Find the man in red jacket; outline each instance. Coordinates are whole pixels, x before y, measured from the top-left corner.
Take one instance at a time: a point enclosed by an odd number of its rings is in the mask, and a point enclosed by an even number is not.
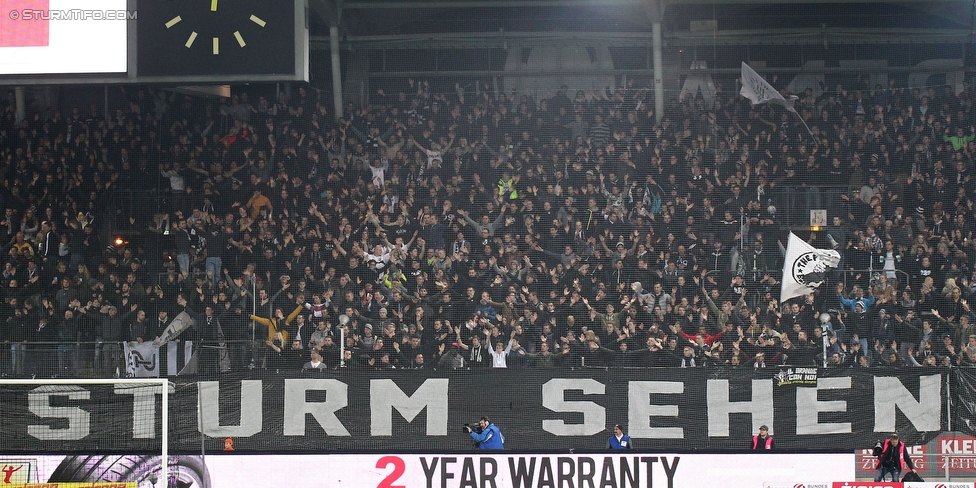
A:
[[[876,475],[875,482],[880,482],[884,480],[885,475],[890,473],[892,476],[892,481],[900,481],[900,474],[907,466],[910,471],[916,472],[908,451],[904,443],[900,442],[898,434],[891,434],[889,440],[885,441],[878,456],[879,460],[878,474]]]
[[[762,425],[759,429],[759,434],[753,437],[752,442],[752,450],[760,451],[773,450],[773,437],[769,434],[767,425]]]

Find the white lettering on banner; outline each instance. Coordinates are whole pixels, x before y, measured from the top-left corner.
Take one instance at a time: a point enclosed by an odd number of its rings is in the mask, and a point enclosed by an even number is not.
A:
[[[942,381],[940,376],[919,376],[919,396],[917,400],[897,377],[874,377],[874,394],[875,432],[895,432],[896,408],[902,412],[918,431],[941,431],[941,417]]]
[[[873,452],[873,448],[869,449],[862,449],[857,451],[856,465],[857,471],[859,476],[875,475],[878,468],[878,459]],[[906,450],[911,457],[915,468],[920,472],[924,472],[928,469],[927,450],[927,445],[919,445],[915,446],[908,446]]]
[[[851,377],[839,377],[837,378],[818,378],[816,388],[796,388],[797,424],[797,435],[847,434],[852,432],[852,422],[820,423],[820,412],[832,412],[847,413],[847,402],[843,400],[827,401],[818,401],[818,395],[820,391],[844,389],[851,389]]]
[[[338,418],[335,413],[348,405],[348,384],[332,379],[285,379],[284,420],[283,435],[305,436],[306,432],[306,414],[311,414],[328,436],[347,436],[351,435]],[[305,395],[309,391],[326,391],[326,398],[325,402],[308,402]]]
[[[427,379],[411,396],[406,395],[391,379],[375,379],[370,382],[371,436],[392,436],[392,410],[396,409],[409,424],[422,410],[427,409],[426,422],[426,435],[447,435],[449,379],[444,378]]]
[[[928,457],[927,456],[927,445],[919,445],[917,446],[908,446],[907,450],[913,460],[916,470],[921,471],[925,471],[927,468]]]
[[[939,454],[976,454],[976,438],[959,436],[947,436],[939,439]]]
[[[133,439],[152,439],[156,437],[156,395],[162,395],[162,386],[152,386],[148,387],[144,385],[121,384],[115,386],[114,393],[124,395],[133,395]]]
[[[206,435],[214,438],[235,437],[247,437],[260,433],[263,428],[263,406],[262,380],[241,380],[240,385],[241,396],[240,421],[239,425],[221,425],[219,411],[220,403],[219,381],[204,381],[198,382],[198,431]]]
[[[709,437],[728,437],[730,433],[730,413],[744,413],[751,414],[753,426],[752,431],[758,431],[759,426],[764,424],[770,426],[771,434],[774,428],[772,380],[752,380],[752,397],[750,401],[734,402],[729,401],[729,380],[710,380],[706,381],[707,401],[708,433]]]
[[[900,482],[833,482],[833,488],[903,488],[903,484]]]
[[[971,471],[976,470],[976,457],[956,457],[940,456],[940,465],[944,465],[947,461],[950,472],[959,471]]]
[[[42,386],[31,390],[28,396],[29,411],[43,419],[62,419],[67,421],[66,427],[56,427],[52,425],[30,425],[26,428],[28,434],[38,439],[55,441],[76,440],[82,439],[90,434],[91,413],[77,406],[52,407],[52,399],[59,397],[71,400],[86,400],[90,399],[91,392],[80,387],[59,385],[57,386]]]
[[[857,464],[857,470],[860,472],[872,472],[877,470],[878,461],[877,457],[873,455],[873,449],[862,449],[858,451]]]
[[[758,469],[755,454],[616,454],[510,455],[498,454],[434,455],[260,455],[210,456],[207,461],[213,488],[235,488],[254,485],[254,480],[275,480],[275,487],[307,484],[309,466],[315,466],[315,486],[328,486],[436,488],[571,488],[696,488],[706,486],[729,488],[832,488],[830,480],[854,479],[853,454],[764,454],[762,468]],[[822,480],[814,483],[768,484],[764,479]]]
[[[685,439],[688,427],[679,417],[680,408],[690,408],[707,419],[707,436],[714,439],[732,436],[731,419],[736,414],[749,414],[753,432],[766,423],[774,432],[777,419],[782,426],[796,423],[796,430],[783,434],[789,438],[854,432],[854,418],[863,418],[870,423],[870,413],[850,411],[854,378],[848,377],[818,378],[816,387],[790,389],[795,397],[795,411],[775,410],[772,379],[753,379],[733,385],[726,379],[707,379],[704,386],[704,401],[688,406],[689,386],[701,383],[681,381],[628,381],[626,393],[619,382],[609,394],[607,385],[593,378],[552,378],[537,387],[542,406],[550,412],[528,419],[550,435],[565,437],[595,436],[608,429],[607,394],[628,396],[613,401],[628,411],[615,413],[619,419],[628,421],[630,436],[636,439]],[[287,378],[274,380],[196,381],[196,398],[192,397],[193,388],[180,388],[175,401],[186,402],[189,416],[196,415],[198,431],[212,438],[243,438],[266,434],[306,437],[309,414],[329,436],[352,436],[338,414],[349,412],[349,384],[338,379]],[[159,409],[158,389],[130,389],[121,384],[110,387],[78,386],[40,387],[26,392],[28,416],[23,422],[3,425],[40,440],[65,441],[80,440],[92,435],[93,421],[103,426],[107,414],[113,424],[120,414],[112,395],[131,396],[133,422],[131,439],[150,439],[160,435],[155,431],[159,415],[135,414],[152,406]],[[399,424],[411,422],[426,409],[426,429],[420,436],[446,436],[449,432],[452,385],[447,378],[429,378],[409,396],[391,379],[372,379],[367,390],[356,397],[358,402],[367,401],[369,406],[355,405],[356,423],[369,408],[369,435],[391,436]],[[902,377],[873,377],[875,432],[894,432],[896,411],[901,411],[919,433],[941,431],[942,375],[917,376],[919,388],[907,387]],[[972,438],[943,441],[944,454],[973,454],[973,460],[954,460],[949,463],[970,464],[976,459],[976,444]],[[566,400],[567,390],[582,394],[586,400]],[[321,401],[307,399],[307,392],[319,392]],[[264,403],[279,405],[273,413],[263,408]],[[821,391],[830,396],[839,400],[821,400]],[[563,414],[575,414],[573,423],[568,423]],[[122,442],[129,436],[114,434]],[[222,413],[229,425],[221,424]],[[120,413],[127,419],[131,412]],[[97,435],[107,435],[101,428]]]
[[[582,391],[583,395],[605,394],[605,385],[593,379],[567,379],[556,378],[548,381],[542,385],[542,403],[544,407],[554,412],[562,413],[569,412],[579,412],[583,414],[583,424],[568,424],[563,420],[546,419],[542,421],[542,429],[557,436],[587,436],[596,434],[606,429],[606,409],[597,403],[586,401],[565,401],[565,391]]]
[[[657,417],[679,417],[679,405],[666,405],[652,404],[650,396],[654,394],[680,394],[684,392],[684,383],[667,381],[630,381],[628,387],[628,415],[629,435],[633,438],[662,438],[680,439],[684,438],[684,429],[680,427],[651,427],[648,420]]]
[[[938,457],[938,464],[941,468],[948,467],[950,473],[955,474],[970,473],[976,470],[976,449],[976,439],[970,436],[958,435],[942,435],[937,441],[937,448],[938,454],[943,454]]]

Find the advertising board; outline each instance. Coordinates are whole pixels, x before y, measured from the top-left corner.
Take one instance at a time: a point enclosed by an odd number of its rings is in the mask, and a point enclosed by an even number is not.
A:
[[[125,73],[127,69],[127,36],[129,21],[136,18],[135,12],[127,9],[127,0],[5,0],[0,6],[0,64],[0,75],[112,73]]]
[[[805,485],[806,488],[831,488],[831,480],[853,479],[853,454],[680,454],[627,452],[580,455],[512,454],[501,451],[491,454],[445,454],[414,455],[364,454],[256,455],[225,453],[205,456],[183,456],[171,458],[169,464],[184,486],[208,486],[212,488],[238,488],[244,486],[271,488],[303,485],[337,487],[352,486],[359,488],[404,486],[454,488],[471,487],[520,488],[544,486],[561,487],[613,486],[620,488],[697,488],[703,486],[746,488],[772,487],[769,479],[825,480]],[[16,463],[31,461],[35,467],[33,483],[51,482],[48,486],[76,488],[77,482],[101,482],[100,478],[109,478],[121,488],[124,483],[136,482],[145,487],[152,469],[133,469],[128,477],[119,470],[65,470],[66,466],[104,467],[125,465],[140,466],[154,458],[133,456],[37,456],[16,458]],[[0,481],[0,487],[23,486],[22,482],[5,484]]]

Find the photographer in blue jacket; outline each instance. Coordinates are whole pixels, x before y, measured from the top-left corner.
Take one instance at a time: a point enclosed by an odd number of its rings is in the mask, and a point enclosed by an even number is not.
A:
[[[474,429],[470,426],[466,424],[464,429],[476,443],[479,449],[484,450],[500,450],[504,449],[504,437],[497,426],[493,424],[487,416],[484,416],[479,420],[478,427]]]

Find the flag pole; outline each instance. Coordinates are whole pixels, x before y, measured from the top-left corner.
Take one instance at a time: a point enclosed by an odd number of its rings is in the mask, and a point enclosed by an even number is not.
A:
[[[795,102],[798,100],[798,96],[792,95],[788,98],[785,97],[743,61],[741,64],[740,89],[740,95],[750,100],[754,105],[758,105],[767,102],[783,106],[787,110],[795,114],[810,134],[816,144],[816,138],[812,131],[803,119],[794,106]]]
[[[820,145],[816,137],[803,118],[798,112],[795,108],[791,110],[801,122],[811,136],[811,138],[815,145]]]

